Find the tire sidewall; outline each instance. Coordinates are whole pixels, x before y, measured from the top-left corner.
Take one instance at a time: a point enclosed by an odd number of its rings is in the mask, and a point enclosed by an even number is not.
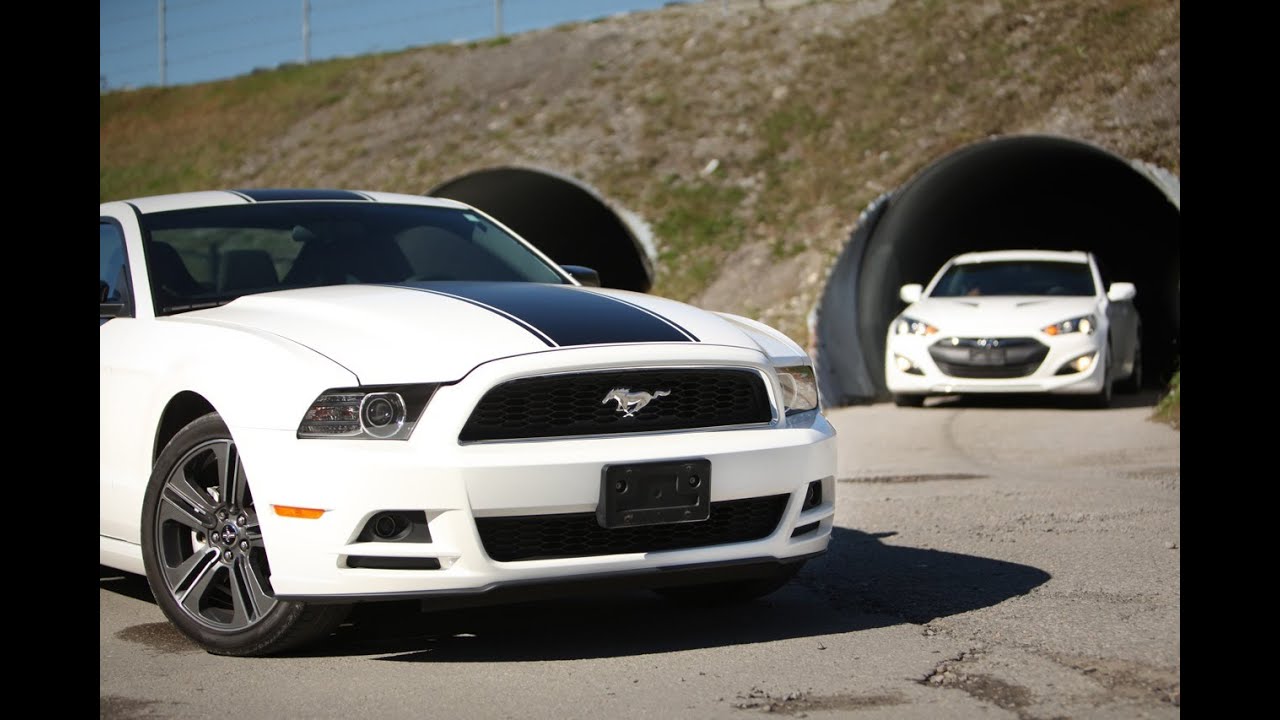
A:
[[[305,604],[281,600],[255,624],[242,630],[218,630],[202,624],[187,614],[169,588],[162,572],[156,536],[156,517],[165,483],[176,464],[193,448],[211,440],[232,439],[228,428],[215,412],[199,418],[181,429],[166,446],[157,459],[146,489],[141,516],[141,539],[142,557],[148,583],[157,604],[169,620],[185,635],[215,654],[255,654],[259,649],[270,646],[291,629],[305,609]]]

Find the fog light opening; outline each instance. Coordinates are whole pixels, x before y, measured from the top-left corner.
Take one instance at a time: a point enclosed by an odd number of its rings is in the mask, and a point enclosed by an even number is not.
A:
[[[1092,368],[1097,356],[1097,352],[1091,352],[1073,359],[1065,364],[1057,371],[1057,375],[1073,374],[1087,371]]]
[[[408,519],[401,514],[385,512],[375,516],[371,522],[373,533],[377,539],[385,541],[392,541],[401,539],[408,534],[410,524]]]
[[[801,510],[804,511],[817,507],[822,503],[822,482],[819,480],[809,483]]]
[[[425,512],[420,510],[391,509],[375,512],[364,522],[355,540],[360,542],[430,543],[432,540]]]
[[[894,358],[894,362],[897,369],[901,372],[909,374],[923,375],[923,371],[914,364],[914,363],[904,356],[895,353]]]

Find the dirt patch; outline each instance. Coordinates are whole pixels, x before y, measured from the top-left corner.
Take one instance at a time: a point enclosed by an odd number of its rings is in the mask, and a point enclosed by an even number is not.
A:
[[[858,477],[839,478],[838,482],[845,483],[878,484],[914,483],[920,482],[939,481],[970,480],[984,479],[990,476],[985,475],[964,473],[946,473],[942,474],[923,474],[868,476]]]
[[[126,628],[116,634],[117,638],[130,642],[139,643],[164,653],[176,653],[201,651],[199,647],[179,632],[172,624],[166,622],[137,625]]]
[[[1130,661],[1059,654],[1051,656],[1055,661],[1089,676],[1117,697],[1149,701],[1180,707],[1180,671],[1176,668],[1161,668]]]
[[[100,697],[100,720],[134,720],[138,718],[166,717],[167,713],[162,712],[156,707],[160,703],[110,695]]]
[[[1163,486],[1176,486],[1180,481],[1180,468],[1176,466],[1161,466],[1157,467],[1150,467],[1122,472],[1123,476],[1130,479],[1154,481]]]
[[[897,693],[861,695],[849,694],[823,695],[815,695],[809,692],[793,692],[775,696],[754,687],[748,694],[738,696],[739,700],[733,703],[734,708],[748,710],[755,710],[786,715],[798,715],[815,711],[846,711],[903,704],[907,701]]]
[[[1163,668],[1126,660],[1054,653],[1045,653],[1043,657],[1083,675],[1103,688],[1108,702],[1125,701],[1180,707],[1180,671],[1175,668]],[[1038,701],[1031,689],[999,678],[991,674],[975,672],[973,663],[982,658],[983,652],[978,649],[970,649],[937,664],[933,672],[917,682],[926,686],[961,690],[975,698],[1015,713],[1023,720],[1035,720],[1036,716],[1028,710]]]
[[[938,664],[933,673],[920,680],[920,683],[927,686],[959,689],[979,700],[993,704],[1000,708],[1014,712],[1023,720],[1027,720],[1031,717],[1023,711],[1034,702],[1034,695],[1028,688],[1007,682],[988,674],[971,674],[961,669],[961,664],[978,657],[978,651],[971,649]]]

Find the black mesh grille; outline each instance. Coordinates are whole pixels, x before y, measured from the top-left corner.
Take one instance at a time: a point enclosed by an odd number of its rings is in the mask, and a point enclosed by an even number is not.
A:
[[[983,379],[998,379],[1024,377],[1034,373],[1039,366],[1039,362],[1032,364],[996,367],[970,366],[937,362],[938,369],[948,376],[964,378]]]
[[[705,521],[607,529],[598,524],[595,513],[580,513],[534,516],[477,518],[476,522],[486,553],[495,561],[511,561],[590,556],[681,549],[762,539],[772,533],[777,526],[787,503],[788,494],[711,503],[709,519]]]
[[[462,442],[527,438],[556,437],[700,428],[769,422],[773,416],[762,376],[751,370],[702,369],[673,369],[587,373],[520,379],[501,384],[489,391],[477,406],[459,436]],[[620,388],[657,395],[661,390],[670,393],[652,399],[630,417],[624,416],[615,400],[604,401],[611,391]]]
[[[1033,338],[946,338],[929,347],[929,352],[941,372],[952,377],[991,379],[1023,377],[1034,373],[1048,354],[1048,347]]]

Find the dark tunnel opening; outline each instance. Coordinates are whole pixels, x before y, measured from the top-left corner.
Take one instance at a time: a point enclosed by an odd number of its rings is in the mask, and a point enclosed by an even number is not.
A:
[[[485,211],[527,239],[558,263],[591,267],[598,271],[603,286],[647,293],[653,282],[653,271],[649,257],[632,229],[619,213],[586,187],[571,179],[542,171],[509,167],[482,170],[445,182],[427,194],[466,202]]]
[[[1153,179],[1125,160],[1093,146],[1056,136],[1003,137],[969,146],[940,159],[866,212],[833,270],[818,309],[817,350],[824,395],[832,405],[886,399],[883,366],[885,334],[892,318],[904,308],[897,291],[903,283],[927,283],[944,261],[961,252],[1000,249],[1092,250],[1104,269],[1105,282],[1132,281],[1138,288],[1135,304],[1141,316],[1145,376],[1149,385],[1166,382],[1176,366],[1179,349],[1179,208]]]

